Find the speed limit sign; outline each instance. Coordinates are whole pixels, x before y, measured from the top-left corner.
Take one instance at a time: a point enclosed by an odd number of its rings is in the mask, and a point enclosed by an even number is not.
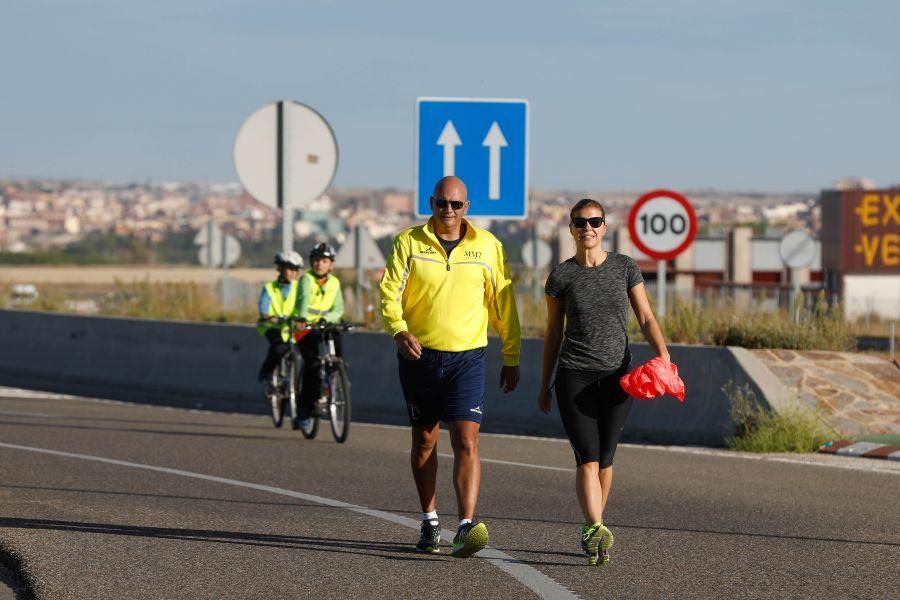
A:
[[[640,197],[630,211],[628,224],[630,236],[633,243],[641,252],[653,259],[664,261],[673,259],[690,246],[696,236],[697,224],[695,211],[687,199],[682,195],[673,191],[661,189],[649,192]]]
[[[661,317],[666,315],[666,261],[673,259],[689,247],[695,238],[697,227],[695,211],[687,199],[680,194],[669,190],[660,189],[649,192],[640,197],[630,211],[628,224],[631,240],[635,247],[649,257],[657,261],[657,312]]]

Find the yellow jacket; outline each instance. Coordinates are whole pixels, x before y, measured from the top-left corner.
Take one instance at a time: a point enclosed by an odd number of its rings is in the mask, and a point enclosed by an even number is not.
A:
[[[466,221],[466,234],[448,258],[434,232],[432,220],[425,224],[406,229],[397,235],[380,286],[382,317],[389,333],[393,336],[402,331],[410,331],[424,347],[436,350],[457,352],[486,346],[488,320],[502,339],[503,364],[509,366],[518,365],[520,350],[520,329],[513,288],[505,255],[501,243],[489,232]]]

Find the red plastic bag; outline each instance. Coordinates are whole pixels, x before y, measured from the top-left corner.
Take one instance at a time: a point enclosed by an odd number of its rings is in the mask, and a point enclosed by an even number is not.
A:
[[[639,366],[619,379],[621,387],[631,396],[638,399],[653,399],[666,394],[672,395],[683,403],[685,398],[685,387],[675,364],[657,357]]]

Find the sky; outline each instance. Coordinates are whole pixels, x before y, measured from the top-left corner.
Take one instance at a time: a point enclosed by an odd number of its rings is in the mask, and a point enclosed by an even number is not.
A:
[[[109,181],[236,181],[231,148],[243,120],[267,102],[289,98],[314,107],[333,128],[341,154],[334,185],[413,188],[415,154],[415,104],[418,97],[522,98],[530,104],[530,181],[532,188],[571,190],[639,190],[659,187],[771,191],[816,191],[842,176],[865,176],[882,185],[900,183],[900,6],[896,0],[716,0],[429,1],[227,0],[29,0],[0,6],[0,176],[99,179]]]

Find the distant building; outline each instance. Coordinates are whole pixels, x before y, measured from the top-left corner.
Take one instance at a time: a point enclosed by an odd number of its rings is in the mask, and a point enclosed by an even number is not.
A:
[[[823,277],[821,263],[821,249],[812,264],[806,269],[790,269],[784,265],[778,250],[780,237],[753,237],[752,227],[740,226],[731,229],[721,236],[696,238],[693,244],[674,260],[667,263],[666,274],[667,286],[680,294],[689,294],[720,291],[724,289],[749,290],[774,298],[776,303],[786,304],[790,298],[788,292],[793,286],[792,276],[803,287],[820,288]],[[631,242],[627,226],[615,229],[608,249],[631,256],[635,259],[649,285],[655,286],[657,282],[657,262],[641,253]]]
[[[833,187],[835,191],[862,190],[872,190],[876,188],[875,182],[870,179],[862,177],[847,177],[836,180]]]
[[[411,194],[391,192],[386,192],[383,197],[382,204],[383,211],[391,213],[408,214],[413,214],[413,200]]]

